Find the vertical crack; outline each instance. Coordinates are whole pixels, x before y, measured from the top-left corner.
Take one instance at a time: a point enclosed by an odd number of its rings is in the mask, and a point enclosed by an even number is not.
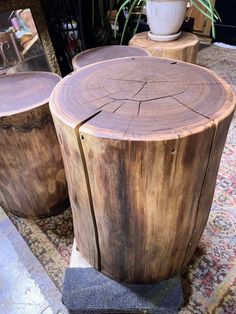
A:
[[[176,98],[177,97],[172,96],[171,97],[186,108],[187,108],[193,112],[197,114],[203,116],[201,117],[207,118],[207,119],[212,121],[214,122],[211,118],[197,111],[192,108],[191,108],[181,101]]]
[[[138,109],[137,116],[139,116],[141,104],[143,102],[140,101],[138,105]]]
[[[203,179],[200,193],[198,201],[198,205],[196,211],[196,213],[194,219],[194,224],[192,234],[190,238],[189,242],[186,249],[184,257],[181,268],[183,268],[184,265],[186,260],[189,249],[191,246],[194,238],[198,216],[199,209],[202,196],[204,189],[205,182],[207,178],[208,170],[210,166],[210,161],[212,157],[212,153],[213,147],[214,144],[217,131],[217,127],[215,124],[215,128],[209,152],[207,163]]]
[[[124,140],[125,138],[126,133],[127,134],[129,128],[135,117],[132,117],[132,118],[129,123],[128,126],[125,131],[123,137]]]
[[[113,112],[114,113],[123,106],[125,102],[124,102],[116,108]]]
[[[144,88],[145,86],[148,82],[147,81],[143,83],[141,87],[137,92],[137,93],[134,94],[133,97],[137,96]]]
[[[80,153],[83,165],[84,172],[87,190],[90,208],[90,212],[91,214],[94,231],[95,242],[97,250],[97,268],[100,272],[101,270],[101,255],[100,251],[99,238],[97,225],[93,202],[91,189],[90,182],[86,160],[80,136],[79,128],[88,121],[95,117],[96,116],[102,112],[100,111],[99,111],[85,120],[77,126],[76,131],[77,135],[77,139]]]
[[[116,101],[116,100],[113,99],[113,100],[106,103],[97,108],[97,110],[98,110]]]

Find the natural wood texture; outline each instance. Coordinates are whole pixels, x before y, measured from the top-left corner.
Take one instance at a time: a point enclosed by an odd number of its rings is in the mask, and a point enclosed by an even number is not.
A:
[[[47,72],[27,72],[7,75],[0,78],[0,201],[7,209],[15,214],[26,217],[39,217],[53,215],[63,210],[68,204],[67,186],[60,149],[48,104],[49,97],[53,89],[60,79],[57,75]]]
[[[81,254],[93,265],[109,276],[121,281],[147,283],[158,281],[171,276],[182,269],[189,261],[197,245],[206,223],[210,210],[219,163],[225,140],[235,106],[235,100],[230,86],[212,72],[198,66],[166,59],[147,57],[132,57],[101,62],[82,69],[63,79],[54,90],[50,100],[50,106],[61,143],[73,210],[76,242]]]
[[[148,32],[142,32],[144,33],[139,33],[134,36],[129,42],[129,46],[142,48],[147,50],[152,56],[159,57],[169,58],[173,59],[180,60],[191,63],[196,63],[197,56],[199,45],[199,38],[195,35],[190,33],[182,32],[180,38],[174,41],[166,42],[159,42],[150,40],[148,36]]]
[[[100,267],[99,262],[100,259],[98,255],[99,253],[97,249],[97,238],[95,221],[93,214],[90,210],[91,204],[91,196],[88,192],[88,179],[86,174],[83,169],[84,157],[81,153],[81,146],[80,144],[78,130],[63,123],[54,116],[54,120],[57,131],[63,157],[65,170],[67,175],[67,181],[69,190],[70,200],[73,215],[74,227],[75,238],[77,239],[77,246],[83,255],[87,257],[91,264],[98,268]],[[78,185],[74,184],[78,181]]]
[[[149,52],[141,48],[139,48],[117,45],[112,45],[110,46],[106,46],[89,49],[82,52],[78,54],[72,59],[72,63],[74,70],[78,70],[83,67],[91,64],[99,62],[118,58],[136,56],[150,56]]]
[[[211,21],[207,18],[193,6],[191,6],[188,10],[186,15],[194,18],[194,31],[197,35],[201,36],[210,37],[211,29]],[[201,10],[205,10],[205,9],[199,2],[198,5],[203,9]],[[213,7],[215,4],[215,0],[211,0]]]

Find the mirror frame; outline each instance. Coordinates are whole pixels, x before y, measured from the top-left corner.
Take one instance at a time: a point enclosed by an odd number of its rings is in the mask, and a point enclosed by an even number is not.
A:
[[[61,75],[60,69],[57,60],[53,46],[51,41],[46,22],[42,9],[40,2],[40,0],[0,0],[0,13],[2,13],[20,9],[24,9],[28,8],[30,9],[35,23],[39,38],[43,47],[44,53],[52,72],[56,73]]]

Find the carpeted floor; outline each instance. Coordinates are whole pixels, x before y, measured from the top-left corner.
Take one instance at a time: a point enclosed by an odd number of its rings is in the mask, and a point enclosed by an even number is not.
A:
[[[71,210],[67,208],[63,213],[53,217],[35,220],[20,218],[8,213],[9,217],[25,240],[34,254],[39,260],[47,272],[58,288],[58,289],[62,291],[62,286],[65,269],[69,264],[72,246],[74,237],[73,234],[73,227]]]
[[[200,314],[221,314],[225,313],[236,314],[236,172],[236,116],[232,123],[222,158],[217,184],[213,206],[207,226],[202,237],[198,248],[190,265],[183,275],[183,285],[186,303],[180,313],[183,314],[189,313]],[[65,268],[69,262],[73,238],[72,216],[69,209],[62,214],[56,217],[38,220],[29,220],[15,217],[10,215],[11,219],[34,253],[60,290],[62,287],[62,281]],[[220,48],[212,45],[201,50],[199,54],[198,64],[205,66],[215,71],[232,84],[236,93],[236,50]]]

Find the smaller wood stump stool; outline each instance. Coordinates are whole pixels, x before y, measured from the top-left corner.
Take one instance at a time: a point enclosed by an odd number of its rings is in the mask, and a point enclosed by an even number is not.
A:
[[[77,70],[85,66],[95,63],[112,59],[120,58],[124,57],[141,56],[150,56],[149,52],[141,48],[130,47],[126,46],[118,45],[109,45],[111,46],[106,46],[89,49],[82,52],[78,54],[72,59],[72,63],[74,70]]]
[[[0,77],[0,201],[8,210],[17,215],[25,217],[42,217],[60,213],[68,204],[68,196],[67,187],[63,164],[60,149],[48,104],[49,97],[53,89],[60,79],[58,75],[53,74],[49,72],[21,72],[23,73],[12,74]]]
[[[192,64],[165,59],[149,57],[133,57],[105,61],[84,68],[63,79],[54,90],[50,99],[50,105],[61,144],[73,213],[75,235],[77,246],[83,257],[93,266],[114,279],[131,283],[151,283],[170,277],[185,267],[194,253],[206,224],[211,206],[219,164],[226,137],[235,107],[235,98],[229,85],[211,71]]]
[[[181,36],[177,40],[166,42],[160,42],[151,40],[148,36],[148,32],[142,32],[144,33],[139,33],[134,36],[129,42],[129,46],[142,48],[147,50],[152,56],[169,58],[173,59],[180,60],[191,63],[196,63],[197,56],[199,47],[199,38],[195,35],[191,33],[182,32]]]

